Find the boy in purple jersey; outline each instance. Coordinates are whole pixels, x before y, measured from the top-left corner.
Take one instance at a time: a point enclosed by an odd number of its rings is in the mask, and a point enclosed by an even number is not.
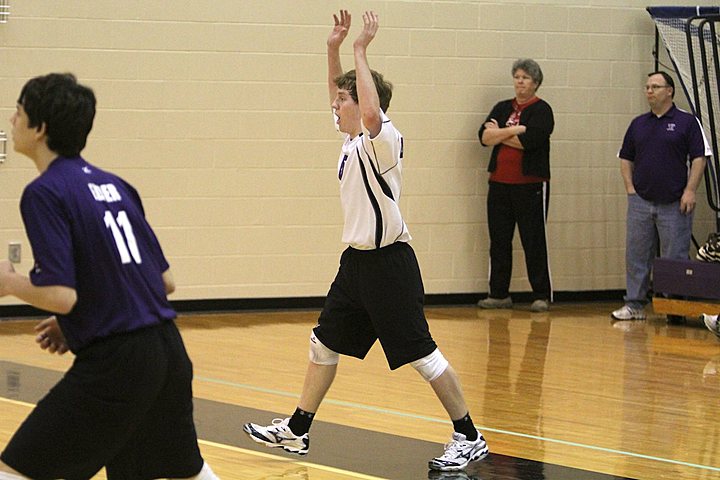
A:
[[[39,347],[53,353],[73,352],[76,356],[71,369],[39,403],[16,432],[0,456],[0,479],[89,479],[105,466],[108,480],[136,480],[166,478],[218,479],[200,455],[192,412],[192,366],[174,322],[175,314],[166,297],[176,288],[171,271],[155,235],[146,220],[140,198],[136,190],[117,176],[91,165],[80,156],[94,120],[96,99],[91,89],[79,84],[72,74],[51,74],[29,80],[23,88],[11,120],[14,149],[34,161],[40,175],[24,188],[20,208],[35,262],[28,278],[15,272],[11,262],[0,261],[0,297],[11,295],[55,315],[37,325]]]
[[[338,130],[346,135],[338,163],[340,195],[345,221],[341,240],[349,246],[341,256],[339,269],[327,295],[319,320],[310,337],[309,360],[303,388],[296,410],[290,418],[274,420],[269,427],[249,422],[243,428],[253,441],[303,456],[309,449],[309,430],[315,414],[334,380],[340,354],[363,359],[378,339],[392,370],[410,363],[430,385],[452,421],[454,430],[443,454],[428,461],[429,469],[440,471],[457,471],[488,455],[487,444],[470,417],[458,376],[433,341],[423,310],[424,291],[419,266],[413,250],[407,242],[411,239],[399,208],[402,175],[403,137],[386,115],[392,94],[392,85],[369,66],[366,53],[379,28],[378,17],[373,11],[364,13],[362,30],[353,44],[355,69],[344,73],[341,64],[339,49],[350,29],[351,17],[348,10],[334,16],[334,27],[327,41],[329,95]]]

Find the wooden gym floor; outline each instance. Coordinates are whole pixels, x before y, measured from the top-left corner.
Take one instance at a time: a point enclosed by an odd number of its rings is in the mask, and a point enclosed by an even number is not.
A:
[[[441,476],[427,471],[427,460],[440,453],[451,432],[451,425],[431,389],[410,366],[391,372],[377,343],[364,361],[342,357],[336,379],[311,429],[311,451],[305,458],[254,445],[240,430],[244,422],[270,423],[273,418],[288,416],[294,410],[306,368],[309,332],[317,319],[318,311],[248,312],[180,315],[178,322],[195,367],[196,419],[203,455],[221,479],[304,480],[394,479],[501,480],[720,479],[720,423],[716,415],[720,406],[720,342],[693,318],[683,326],[668,325],[662,315],[651,315],[646,321],[612,322],[608,313],[620,305],[605,303],[555,304],[549,313],[532,314],[524,304],[512,310],[485,311],[470,307],[427,307],[427,315],[434,338],[460,376],[473,419],[487,439],[492,454],[485,460],[471,464],[464,474]],[[72,360],[72,355],[52,356],[35,347],[32,330],[36,319],[0,321],[0,446],[4,445],[35,402],[56,382]],[[103,471],[94,478],[105,479]]]

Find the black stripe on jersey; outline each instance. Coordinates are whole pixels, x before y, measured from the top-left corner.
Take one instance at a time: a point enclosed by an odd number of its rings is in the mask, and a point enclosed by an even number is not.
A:
[[[382,213],[379,204],[372,191],[369,182],[364,162],[361,160],[359,164],[367,194],[374,210],[376,219],[375,238],[375,247],[380,248],[382,240],[383,228],[383,224]],[[358,156],[360,159],[360,152],[358,148]]]
[[[339,169],[338,176],[339,180],[342,180],[343,175],[345,166],[348,158],[348,155],[344,155]]]
[[[372,168],[375,178],[380,186],[384,194],[391,199],[394,200],[393,194],[389,186],[379,172],[379,170],[373,161],[369,161]],[[374,144],[371,144],[373,151],[372,158],[378,159],[376,154]]]

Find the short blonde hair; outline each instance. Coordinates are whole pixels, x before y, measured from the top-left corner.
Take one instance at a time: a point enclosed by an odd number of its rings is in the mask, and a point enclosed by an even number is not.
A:
[[[381,109],[385,112],[389,109],[389,105],[392,97],[393,84],[385,80],[382,74],[374,70],[371,70],[372,77],[378,94]],[[351,70],[334,78],[334,82],[338,88],[343,89],[348,91],[355,102],[357,103],[358,101],[356,85],[356,70]]]

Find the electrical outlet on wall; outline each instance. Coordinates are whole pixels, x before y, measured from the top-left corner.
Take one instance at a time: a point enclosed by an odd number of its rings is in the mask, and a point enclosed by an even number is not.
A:
[[[8,258],[10,262],[15,263],[21,263],[21,243],[17,242],[10,242],[8,248]]]
[[[7,157],[7,134],[2,130],[0,130],[0,164],[4,163]]]

